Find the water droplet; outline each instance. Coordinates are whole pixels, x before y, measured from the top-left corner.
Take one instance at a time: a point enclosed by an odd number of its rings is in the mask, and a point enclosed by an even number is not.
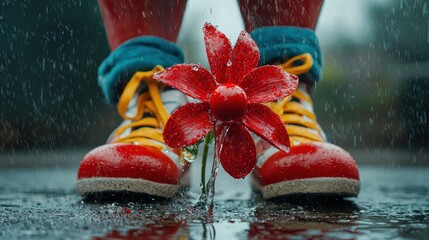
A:
[[[273,87],[272,90],[275,97],[279,98],[281,95],[281,93],[277,87]]]
[[[230,60],[227,62],[227,66],[232,66],[232,62]]]
[[[184,159],[189,162],[193,162],[196,158],[196,155],[192,153],[185,148],[185,149],[182,150],[182,154]]]
[[[192,69],[194,71],[198,71],[199,70],[198,66],[192,66],[191,70]]]

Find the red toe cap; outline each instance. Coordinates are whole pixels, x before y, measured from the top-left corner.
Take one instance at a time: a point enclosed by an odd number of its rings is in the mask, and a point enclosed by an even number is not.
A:
[[[118,178],[130,178],[143,179],[160,183],[171,184],[177,184],[179,180],[179,170],[176,164],[168,157],[160,151],[154,148],[130,144],[107,144],[96,148],[88,153],[83,159],[78,170],[78,179],[101,177]]]
[[[290,152],[287,154],[280,151],[271,156],[262,166],[258,171],[259,173],[259,178],[263,186],[284,181],[311,178],[328,177],[333,178],[337,177],[342,178],[347,178],[359,180],[359,174],[357,164],[350,155],[346,151],[339,147],[328,143],[309,143],[292,147]]]

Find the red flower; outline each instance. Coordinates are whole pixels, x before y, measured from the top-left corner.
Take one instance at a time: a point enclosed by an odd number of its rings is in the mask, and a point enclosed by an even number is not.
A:
[[[225,171],[235,178],[242,178],[251,172],[256,163],[256,154],[254,142],[248,130],[250,130],[282,151],[288,152],[290,144],[287,132],[278,115],[271,111],[271,109],[261,104],[283,98],[292,93],[298,85],[298,77],[284,72],[279,66],[264,66],[256,68],[259,61],[259,51],[256,44],[247,32],[241,32],[233,49],[225,35],[216,29],[213,25],[206,23],[203,29],[205,42],[211,73],[200,65],[194,64],[182,64],[176,65],[156,74],[154,78],[181,91],[187,95],[202,101],[197,103],[188,103],[173,112],[164,129],[163,135],[166,144],[173,148],[181,148],[194,144],[215,128],[216,146],[216,152]]]

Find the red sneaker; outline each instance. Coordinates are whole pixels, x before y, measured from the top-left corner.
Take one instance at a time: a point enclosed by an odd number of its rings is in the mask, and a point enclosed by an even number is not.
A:
[[[184,186],[188,184],[185,177],[189,165],[181,163],[180,153],[167,148],[163,141],[162,130],[171,112],[186,102],[185,96],[176,90],[160,91],[161,85],[152,78],[155,72],[162,70],[162,67],[155,67],[152,71],[144,72],[137,72],[125,87],[118,104],[118,112],[126,120],[112,134],[106,144],[91,151],[83,158],[78,171],[77,191],[82,195],[86,195],[90,193],[115,192],[122,192],[141,193],[159,197],[172,197],[178,190],[180,185]]]
[[[266,199],[284,196],[298,195],[302,194],[309,195],[333,195],[341,197],[357,196],[360,188],[359,174],[357,165],[353,158],[343,149],[327,142],[324,134],[317,122],[313,109],[312,101],[307,91],[307,84],[301,83],[296,91],[291,95],[279,102],[270,103],[271,109],[279,115],[284,123],[290,136],[291,150],[287,154],[278,150],[262,140],[258,140],[256,144],[257,148],[257,165],[253,173],[252,186],[256,189],[261,191],[264,198]],[[292,71],[289,72],[296,74]]]

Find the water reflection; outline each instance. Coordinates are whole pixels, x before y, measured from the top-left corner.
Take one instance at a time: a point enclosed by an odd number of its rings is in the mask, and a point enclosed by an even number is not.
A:
[[[167,208],[172,208],[171,203],[151,205],[147,203],[133,205],[128,212],[124,212],[124,206],[115,204],[114,207],[121,208],[120,215],[129,214],[128,218],[147,223],[139,227],[127,229],[117,229],[109,231],[103,236],[97,236],[92,239],[206,239],[244,239],[279,239],[295,237],[314,238],[330,238],[355,239],[359,233],[357,225],[359,221],[360,209],[354,202],[346,200],[338,200],[330,198],[315,200],[303,198],[289,199],[286,203],[284,199],[273,201],[265,201],[257,197],[246,201],[226,202],[224,203],[235,210],[228,212],[215,211],[213,216],[205,217],[203,213],[196,208],[188,208],[185,212],[179,206],[173,214],[163,214]],[[158,214],[151,213],[150,215],[159,217],[150,219],[143,213],[154,207],[158,210]],[[232,220],[231,216],[235,216],[242,215],[241,219]],[[254,206],[250,208],[243,206],[243,202]],[[165,204],[165,208],[160,206]]]
[[[191,239],[196,239],[211,240],[216,239],[216,230],[213,224],[193,224],[189,225],[185,222],[177,222],[170,220],[172,219],[166,220],[165,219],[158,222],[144,225],[140,228],[134,228],[122,231],[120,230],[113,230],[109,232],[103,236],[98,236],[91,238],[95,240],[114,239],[126,239],[130,240],[139,239],[178,239],[182,240]]]
[[[198,201],[199,194],[195,191],[185,191],[171,200],[165,201],[150,198],[146,201],[139,200],[133,203],[108,203],[80,204],[81,211],[85,217],[80,219],[92,228],[91,234],[97,231],[98,236],[112,236],[112,226],[117,226],[116,230],[122,235],[141,233],[141,240],[145,234],[154,239],[225,239],[262,239],[313,238],[354,239],[359,238],[390,239],[399,238],[426,239],[429,234],[428,230],[429,208],[429,189],[426,185],[429,180],[426,168],[420,168],[390,170],[375,168],[362,168],[363,187],[361,195],[357,198],[349,200],[339,200],[332,197],[314,199],[303,196],[298,196],[293,199],[276,199],[272,201],[266,201],[258,194],[251,191],[247,185],[237,188],[232,191],[219,188],[213,212],[209,214],[194,206]],[[175,224],[179,226],[176,232],[172,233],[170,227]],[[16,201],[2,202],[7,205]],[[225,181],[224,186],[231,183]]]
[[[117,230],[113,230],[109,232],[104,236],[98,237],[93,237],[94,240],[111,239],[127,239],[131,240],[138,239],[189,239],[189,231],[187,225],[181,222],[167,221],[162,221],[150,224],[146,224],[141,228],[135,228],[124,231]]]
[[[328,198],[316,200],[305,198],[298,198],[294,199],[289,199],[288,203],[277,201],[265,204],[256,208],[255,215],[256,221],[250,224],[249,239],[287,239],[292,237],[317,238],[330,238],[353,239],[357,238],[358,230],[356,221],[359,219],[359,208],[354,202],[346,200],[338,200],[334,198]]]

